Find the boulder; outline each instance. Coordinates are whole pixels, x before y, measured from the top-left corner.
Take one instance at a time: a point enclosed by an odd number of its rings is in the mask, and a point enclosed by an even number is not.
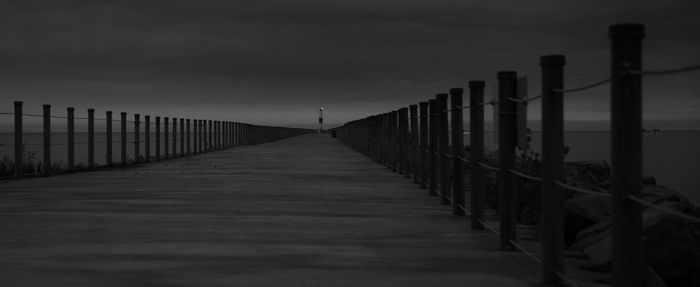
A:
[[[610,179],[611,179],[610,167],[606,160],[590,160],[592,161],[569,162],[565,162],[563,173],[564,182],[570,185],[600,187],[609,188]]]
[[[643,235],[642,242],[646,262],[668,286],[700,286],[700,224],[695,224],[656,209],[644,207],[642,211],[642,219]],[[574,243],[568,247],[572,250],[584,251],[597,264],[610,264],[612,257],[611,219],[607,217],[579,232]],[[683,195],[662,186],[652,185],[645,185],[643,190],[642,198],[651,203],[668,208],[681,213],[692,214],[695,209]],[[599,214],[591,211],[589,218],[594,218]]]
[[[567,246],[571,244],[575,241],[577,234],[586,228],[610,216],[611,212],[609,198],[566,190],[565,193],[564,211],[565,231],[564,239]],[[565,183],[584,189],[605,193],[609,187],[610,175],[610,168],[606,161],[601,160],[599,161],[594,161],[572,162],[566,163],[563,175]]]
[[[576,240],[577,234],[583,230],[611,216],[611,212],[610,201],[608,197],[597,196],[586,194],[581,194],[565,201],[563,206],[565,215],[564,218],[565,234],[564,239],[567,246],[571,244]]]
[[[611,222],[611,218],[607,218],[597,223],[590,226],[579,232],[574,243],[569,246],[569,250],[574,250],[583,251],[590,256],[589,251],[594,253],[599,252],[591,248],[591,247],[609,238],[612,225]],[[610,258],[596,256],[597,260],[594,260],[598,263],[603,264],[609,263]]]

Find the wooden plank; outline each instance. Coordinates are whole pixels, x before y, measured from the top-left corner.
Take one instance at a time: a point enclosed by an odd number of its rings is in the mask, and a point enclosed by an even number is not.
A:
[[[528,286],[537,281],[538,267],[521,253],[500,251],[496,235],[487,232],[468,230],[463,217],[455,217],[443,206],[431,203],[420,188],[326,135],[311,134],[275,142],[136,166],[3,183],[0,203],[2,236],[0,240],[0,286],[143,286],[148,285],[221,286]]]

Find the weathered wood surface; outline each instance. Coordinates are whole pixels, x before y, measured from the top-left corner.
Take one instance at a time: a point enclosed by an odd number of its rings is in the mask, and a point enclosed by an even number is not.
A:
[[[0,286],[529,286],[538,281],[539,267],[521,253],[500,251],[497,236],[487,232],[470,230],[466,219],[454,216],[410,181],[373,162],[326,135],[308,135],[280,141],[125,168],[117,168],[21,181],[0,182]]]

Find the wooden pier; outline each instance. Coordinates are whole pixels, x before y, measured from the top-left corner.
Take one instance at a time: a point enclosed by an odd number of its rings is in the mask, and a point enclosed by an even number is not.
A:
[[[538,282],[539,268],[522,253],[500,251],[498,236],[479,230],[469,230],[467,219],[454,216],[411,181],[374,162],[326,135],[311,134],[278,141],[160,162],[20,181],[0,182],[0,286],[530,286]]]

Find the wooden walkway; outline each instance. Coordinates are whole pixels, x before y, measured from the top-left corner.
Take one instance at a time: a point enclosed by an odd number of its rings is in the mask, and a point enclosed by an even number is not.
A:
[[[485,231],[471,231],[465,218],[454,217],[449,210],[408,180],[371,161],[326,135],[307,135],[281,141],[132,167],[0,183],[0,286],[531,286],[539,281],[539,267],[522,253],[499,251],[497,236]]]

